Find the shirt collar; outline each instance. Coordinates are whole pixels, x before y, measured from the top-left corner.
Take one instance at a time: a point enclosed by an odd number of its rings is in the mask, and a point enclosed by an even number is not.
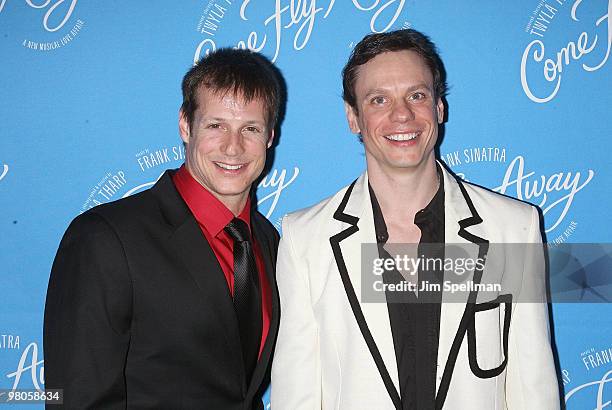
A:
[[[416,214],[414,223],[418,225],[429,222],[436,224],[438,226],[444,226],[444,184],[442,171],[439,164],[435,163],[439,182],[439,187],[431,201],[421,210]],[[377,242],[382,243],[386,243],[388,239],[388,232],[385,219],[371,184],[368,181],[368,187],[371,199],[371,203],[373,211],[374,223]]]
[[[183,164],[173,176],[173,181],[181,196],[191,211],[198,223],[203,226],[211,235],[216,237],[235,216],[224,204],[209,191],[197,181],[193,177]],[[251,201],[249,197],[242,211],[237,217],[244,221],[251,232],[250,217],[250,209]]]
[[[443,176],[439,165],[436,163],[439,183],[439,187],[434,196],[427,206],[417,213],[415,217],[415,223],[417,223],[417,218],[423,217],[422,218],[431,220],[436,223],[444,223],[444,185]]]

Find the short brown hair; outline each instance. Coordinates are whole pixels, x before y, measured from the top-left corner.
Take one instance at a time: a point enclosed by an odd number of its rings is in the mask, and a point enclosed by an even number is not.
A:
[[[378,55],[386,52],[403,51],[413,51],[420,55],[432,73],[435,97],[440,98],[446,95],[447,90],[445,70],[435,45],[427,36],[420,32],[412,29],[403,29],[384,33],[376,33],[365,36],[355,47],[347,63],[342,72],[343,82],[343,100],[351,106],[356,109],[355,85],[359,67]]]
[[[276,70],[268,59],[258,53],[249,50],[226,48],[221,48],[206,55],[186,73],[182,82],[182,89],[183,101],[180,109],[191,128],[195,113],[197,109],[197,93],[200,87],[205,87],[215,93],[223,94],[229,92],[241,97],[248,103],[255,99],[262,99],[266,110],[267,124],[270,129],[274,128],[279,117],[281,94],[280,81]]]

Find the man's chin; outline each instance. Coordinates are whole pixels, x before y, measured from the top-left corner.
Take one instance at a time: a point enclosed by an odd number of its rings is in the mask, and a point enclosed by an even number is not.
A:
[[[250,190],[251,184],[229,185],[217,185],[215,191],[220,195],[227,197],[239,197],[242,195],[248,195]]]
[[[422,158],[409,158],[411,159],[404,158],[399,159],[393,159],[386,162],[386,167],[393,170],[408,170],[416,168],[423,166],[424,162]]]

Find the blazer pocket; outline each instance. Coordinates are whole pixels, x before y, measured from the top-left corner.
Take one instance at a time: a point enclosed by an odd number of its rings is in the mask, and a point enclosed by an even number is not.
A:
[[[499,295],[495,300],[474,305],[473,314],[467,329],[469,366],[474,375],[480,378],[490,378],[495,377],[502,373],[506,366],[508,358],[508,340],[512,306],[512,294]],[[503,303],[504,307],[504,314],[502,320],[500,310]],[[502,330],[501,335],[501,347],[500,344],[500,329]],[[500,350],[504,360],[501,359]],[[485,368],[481,368],[481,363]]]

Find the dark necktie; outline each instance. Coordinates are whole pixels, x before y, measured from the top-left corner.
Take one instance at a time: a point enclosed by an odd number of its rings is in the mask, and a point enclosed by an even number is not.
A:
[[[234,240],[234,306],[238,321],[247,384],[249,384],[254,369],[257,362],[261,340],[262,324],[261,299],[258,283],[258,274],[247,223],[235,217],[224,229]]]

